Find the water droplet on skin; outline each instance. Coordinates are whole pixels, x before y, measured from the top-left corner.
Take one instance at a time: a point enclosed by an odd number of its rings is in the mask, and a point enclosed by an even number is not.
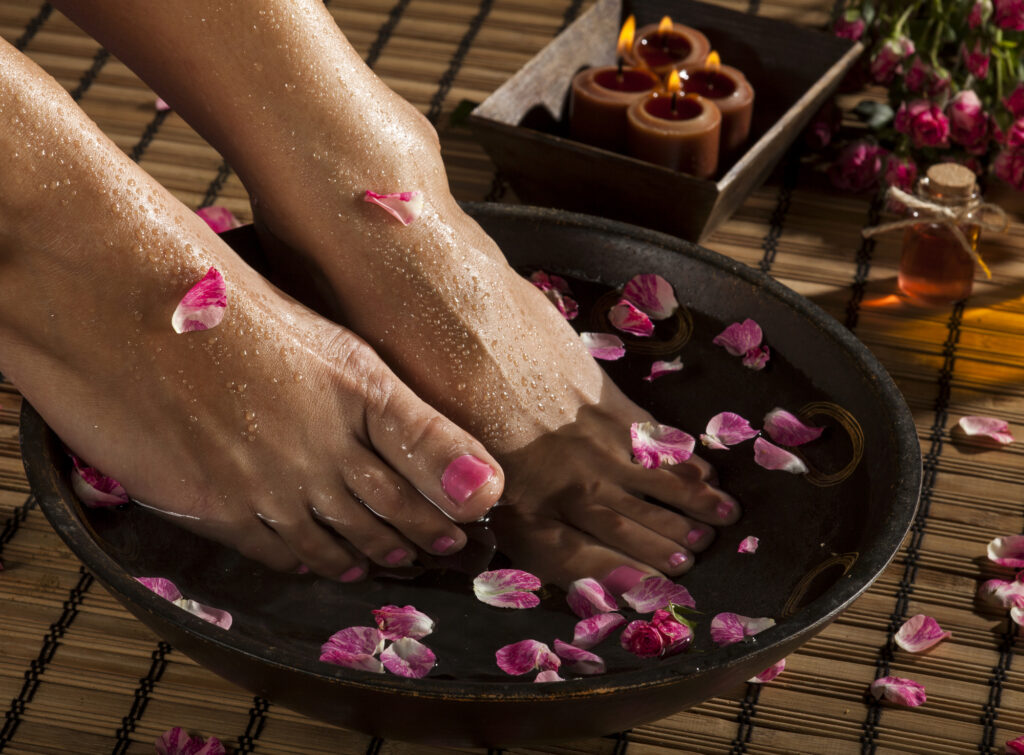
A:
[[[249,410],[245,412],[245,419],[250,422],[256,419],[256,411]]]

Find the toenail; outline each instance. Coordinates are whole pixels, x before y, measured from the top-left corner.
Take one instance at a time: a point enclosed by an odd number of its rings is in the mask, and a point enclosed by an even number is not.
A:
[[[309,567],[304,564],[300,564],[294,571],[295,574],[302,575],[309,573],[310,570]]]
[[[441,536],[434,541],[432,545],[432,550],[438,554],[444,554],[448,552],[456,542],[454,539],[448,536]]]
[[[385,561],[390,565],[395,565],[405,560],[408,556],[408,552],[403,548],[397,548],[389,552],[385,557]]]
[[[355,566],[346,571],[339,577],[339,581],[344,582],[352,582],[361,578],[365,572],[363,568],[358,566]]]
[[[669,556],[668,561],[669,565],[673,568],[677,568],[687,562],[689,559],[688,555],[682,552],[675,552]]]
[[[716,511],[720,519],[724,520],[729,518],[734,510],[735,506],[731,501],[722,501],[716,506]]]
[[[612,571],[601,580],[603,585],[612,593],[619,594],[626,592],[637,584],[649,575],[630,566],[622,565]]]
[[[707,532],[703,528],[695,527],[688,532],[686,536],[687,545],[694,546],[704,538]]]
[[[485,462],[470,454],[466,454],[452,461],[445,470],[441,479],[443,489],[450,498],[457,503],[462,503],[494,476],[494,470]]]

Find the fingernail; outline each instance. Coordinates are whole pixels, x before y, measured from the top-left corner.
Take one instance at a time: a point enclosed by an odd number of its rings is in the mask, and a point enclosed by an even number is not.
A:
[[[457,503],[462,503],[494,476],[494,470],[486,463],[472,455],[467,454],[457,458],[448,465],[441,478],[442,486],[446,494]]]
[[[434,541],[432,545],[432,550],[438,554],[444,554],[448,552],[450,548],[457,542],[452,538],[448,536],[441,536]]]
[[[626,592],[637,584],[649,575],[630,566],[622,565],[612,571],[601,580],[605,587],[612,593],[619,594]]]
[[[364,573],[364,568],[357,566],[355,566],[346,571],[339,577],[339,581],[344,582],[352,582],[361,578]]]
[[[688,532],[686,536],[687,545],[694,546],[699,542],[700,542],[707,532],[702,528],[695,527]]]
[[[389,552],[385,557],[385,561],[390,565],[395,565],[405,560],[408,556],[408,552],[402,548],[397,548]]]
[[[716,511],[720,519],[724,520],[730,517],[735,507],[733,503],[729,501],[722,501],[716,506]]]
[[[673,568],[679,567],[690,559],[685,553],[677,552],[670,555],[668,559],[669,565]]]

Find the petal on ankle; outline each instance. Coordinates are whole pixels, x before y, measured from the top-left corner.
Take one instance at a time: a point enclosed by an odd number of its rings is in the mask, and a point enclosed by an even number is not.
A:
[[[209,206],[195,210],[196,214],[203,219],[212,230],[219,234],[226,231],[240,227],[242,224],[227,207],[221,206]]]
[[[687,588],[661,576],[652,576],[646,578],[622,595],[624,601],[638,613],[652,613],[660,609],[666,608],[671,604],[695,608],[695,602]]]
[[[574,628],[574,636],[571,644],[579,648],[588,649],[601,643],[620,626],[627,621],[620,613],[610,612],[595,615],[577,622]]]
[[[755,554],[759,546],[759,538],[755,536],[748,536],[740,542],[737,552],[741,554]]]
[[[909,652],[915,653],[925,651],[944,639],[951,636],[951,632],[943,630],[935,619],[924,614],[918,614],[905,621],[893,637],[899,647]]]
[[[623,299],[610,308],[608,315],[609,322],[617,329],[635,336],[648,337],[654,334],[654,325],[651,318],[626,299]]]
[[[764,418],[764,429],[773,440],[784,446],[798,446],[818,438],[825,428],[808,426],[790,412],[780,408],[774,408]]]
[[[1019,569],[1024,569],[1024,535],[1011,535],[1011,536],[995,538],[988,543],[987,550],[988,558],[999,565]]]
[[[883,699],[892,703],[908,707],[916,707],[926,702],[926,692],[924,686],[910,679],[891,676],[886,676],[873,681],[870,686],[870,692],[877,699]]]
[[[535,640],[529,639],[505,646],[496,651],[496,663],[502,670],[511,675],[521,675],[537,669],[544,670],[557,670],[561,665],[561,659],[545,644]]]
[[[1010,444],[1014,440],[1007,421],[996,418],[981,416],[964,416],[959,420],[958,424],[967,435],[987,437],[1001,444]]]
[[[386,605],[373,611],[375,622],[385,638],[394,641],[405,638],[421,639],[431,633],[435,625],[431,618],[410,605],[402,607],[394,605]]]
[[[712,417],[708,422],[705,432],[700,437],[702,444],[710,448],[718,450],[727,450],[727,447],[744,441],[757,435],[758,431],[750,426],[749,421],[737,414],[730,412],[722,412]]]
[[[797,474],[802,474],[808,471],[806,465],[801,459],[790,452],[771,443],[762,438],[757,438],[754,443],[755,462],[760,466],[769,470],[779,470]]]
[[[576,580],[571,584],[567,593],[567,602],[573,612],[581,618],[585,619],[600,613],[616,611],[618,606],[614,596],[597,580],[589,577]]]
[[[92,507],[118,506],[129,502],[129,497],[121,484],[113,478],[104,475],[94,468],[87,466],[73,454],[70,454],[73,465],[71,482],[74,492],[85,505]]]
[[[195,616],[224,629],[230,629],[233,622],[233,617],[228,611],[205,605],[190,599],[181,598],[172,602],[180,608]]]
[[[164,578],[151,578],[137,577],[136,580],[161,597],[171,602],[179,600],[183,597],[176,585],[171,580]]]
[[[376,627],[348,627],[335,633],[322,646],[319,660],[348,668],[384,673],[383,663],[375,656],[383,650],[384,636]]]
[[[542,583],[539,578],[527,572],[515,569],[500,569],[481,573],[474,579],[473,586],[474,593],[479,600],[489,605],[504,608],[532,608],[540,603],[539,597],[533,593],[540,588]]]
[[[395,641],[382,652],[380,658],[383,665],[390,672],[397,675],[410,678],[421,678],[430,672],[436,664],[436,656],[431,649],[412,637],[406,637]]]
[[[223,319],[227,304],[226,283],[223,277],[216,268],[211,267],[202,279],[198,282],[185,294],[172,315],[172,325],[176,333],[182,333],[205,330],[218,326]]]
[[[680,356],[675,359],[670,361],[658,360],[652,363],[650,374],[642,379],[651,383],[656,379],[668,374],[679,371],[683,369],[683,364]]]
[[[424,202],[421,191],[409,191],[381,194],[367,190],[364,196],[364,201],[378,205],[398,220],[404,225],[408,226],[422,214]]]
[[[563,661],[562,668],[572,673],[583,675],[595,675],[605,673],[606,665],[603,659],[596,654],[589,651],[567,643],[559,639],[554,639],[554,651]]]
[[[716,615],[711,621],[710,632],[712,641],[720,647],[724,647],[741,641],[748,637],[755,635],[776,624],[775,620],[769,617],[753,618],[730,612],[723,612]]]
[[[654,469],[663,464],[672,465],[685,461],[691,457],[695,444],[694,438],[682,430],[654,422],[632,423],[630,431],[633,453],[638,462],[645,468]]]
[[[621,359],[625,354],[624,344],[620,338],[612,334],[589,332],[582,332],[579,337],[593,358],[610,361]]]
[[[750,683],[766,683],[771,681],[784,671],[787,659],[783,658],[768,668],[746,681]]]
[[[653,274],[640,274],[632,278],[623,288],[623,297],[645,313],[653,320],[661,320],[666,319],[676,312],[679,306],[671,284],[659,275]]]

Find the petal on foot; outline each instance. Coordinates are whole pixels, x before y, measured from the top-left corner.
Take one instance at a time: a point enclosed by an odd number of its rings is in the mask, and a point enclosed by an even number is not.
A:
[[[524,571],[513,569],[500,569],[481,573],[474,579],[473,588],[475,596],[481,601],[489,605],[504,608],[532,608],[539,604],[539,597],[533,593],[541,587],[541,580],[534,575]]]
[[[682,430],[654,422],[632,423],[630,431],[633,453],[638,462],[646,469],[655,469],[663,464],[671,465],[686,461],[692,454],[695,444],[694,438]]]
[[[384,667],[391,673],[408,678],[421,678],[430,672],[436,664],[436,657],[431,649],[411,637],[405,637],[392,642],[381,654],[380,659]]]
[[[615,328],[635,336],[648,337],[654,334],[654,325],[651,318],[626,299],[622,299],[609,310],[608,317],[609,321]]]
[[[922,614],[918,614],[907,620],[896,633],[894,639],[897,645],[906,651],[915,653],[925,651],[944,639],[951,636],[951,632],[942,630],[935,618]]]
[[[378,205],[407,227],[422,214],[424,201],[421,191],[414,191],[398,192],[382,194],[367,190],[364,196],[364,201]]]
[[[633,277],[623,288],[623,297],[649,316],[652,320],[663,320],[673,315],[679,306],[671,284],[659,275],[653,274],[642,274]]]
[[[205,330],[218,326],[223,319],[227,305],[226,284],[223,277],[217,269],[212,266],[200,281],[195,284],[183,297],[172,315],[172,326],[177,334]]]
[[[622,358],[625,354],[624,344],[620,338],[612,334],[588,332],[582,332],[579,336],[585,347],[593,358],[608,361],[614,361]]]
[[[797,474],[805,474],[808,470],[804,462],[797,456],[761,438],[757,438],[754,443],[754,460],[760,466],[769,470],[779,470]]]
[[[775,442],[785,446],[798,446],[818,438],[825,428],[808,426],[791,413],[781,408],[774,408],[764,418],[764,429]]]
[[[1014,440],[1007,421],[995,418],[980,416],[965,416],[960,419],[958,424],[967,435],[974,436],[980,435],[991,439],[1001,444],[1010,444]]]
[[[877,699],[882,699],[900,705],[908,707],[917,707],[926,701],[926,694],[924,686],[910,679],[891,676],[887,676],[874,680],[870,686],[871,694]]]
[[[718,450],[726,450],[728,446],[734,445],[756,436],[759,432],[750,426],[749,421],[739,415],[732,412],[722,412],[712,417],[708,422],[705,432],[700,437],[702,444],[710,448]]]

